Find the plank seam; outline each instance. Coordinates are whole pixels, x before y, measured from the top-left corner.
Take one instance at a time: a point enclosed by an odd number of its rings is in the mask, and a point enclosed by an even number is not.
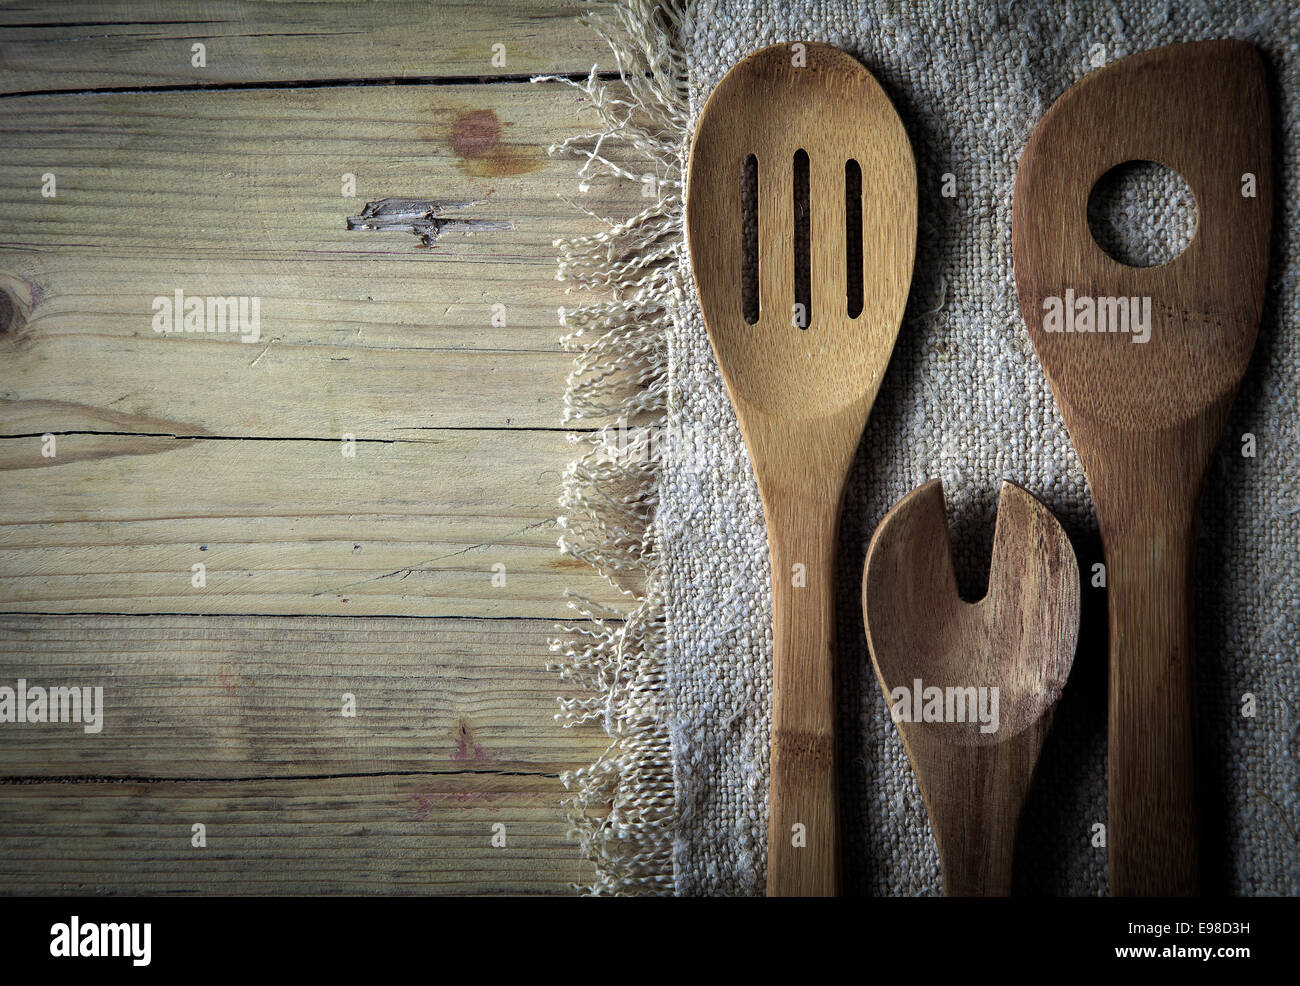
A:
[[[233,618],[325,620],[397,620],[513,622],[543,622],[549,618],[540,616],[497,616],[390,614],[374,613],[335,614],[307,613],[297,614],[248,612],[240,613],[226,613],[169,611],[163,612],[49,611],[0,610],[0,617],[36,617],[50,619],[78,617],[111,617],[139,619],[170,617],[199,618],[226,621]],[[568,622],[579,624],[593,621],[572,617]],[[615,619],[607,618],[603,622],[607,624],[618,623]]]
[[[0,776],[0,786],[25,786],[45,784],[227,784],[265,782],[283,782],[390,777],[451,777],[473,775],[559,779],[560,775],[554,772],[477,769],[438,771],[384,771],[286,775],[261,775],[218,777],[187,776],[183,777],[121,775],[20,775]]]
[[[180,441],[201,441],[205,440],[226,441],[289,442],[326,442],[338,444],[339,437],[242,435],[228,435],[205,433],[188,434],[121,431],[79,430],[74,429],[0,435],[0,440],[42,438],[48,434],[59,436],[134,437],[154,437],[174,439]],[[410,426],[398,430],[446,432],[572,433],[596,433],[602,429],[596,427],[581,429],[562,427],[532,426],[509,427],[489,426]],[[379,444],[424,443],[420,438],[370,438],[356,437],[356,444]]]
[[[182,83],[151,85],[92,87],[74,89],[55,89],[0,92],[0,99],[63,96],[215,92],[286,89],[295,90],[357,87],[468,86],[527,84],[535,78],[529,74],[503,75],[378,77],[349,79],[345,78],[207,83]],[[574,72],[547,77],[553,81],[584,82],[591,77],[588,73]],[[620,77],[617,71],[595,72],[596,77],[605,81],[616,81]]]

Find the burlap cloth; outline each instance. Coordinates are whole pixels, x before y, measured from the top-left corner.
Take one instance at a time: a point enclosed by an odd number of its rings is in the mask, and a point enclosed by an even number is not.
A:
[[[660,104],[660,128],[632,142],[683,168],[685,153],[665,154],[664,144],[687,141],[705,97],[734,63],[759,46],[797,40],[828,41],[854,54],[887,89],[911,137],[919,177],[919,238],[910,303],[850,479],[841,527],[837,593],[842,818],[846,893],[930,895],[941,890],[938,860],[921,797],[871,668],[859,609],[860,571],[870,535],[890,505],[929,478],[944,483],[960,585],[970,599],[983,594],[1000,479],[1017,481],[1053,509],[1072,537],[1083,573],[1102,557],[1085,479],[1019,314],[1011,260],[1012,193],[1018,157],[1033,126],[1058,95],[1101,62],[1174,42],[1230,37],[1257,43],[1268,61],[1274,113],[1275,213],[1269,291],[1256,349],[1204,487],[1197,555],[1196,636],[1206,892],[1300,894],[1297,625],[1300,548],[1296,232],[1300,227],[1299,7],[1288,3],[1035,3],[995,4],[698,0],[645,30],[650,0],[633,0],[625,14],[625,40],[642,36],[660,75],[677,66],[683,107],[669,113],[674,93],[640,97]],[[701,320],[680,229],[680,186],[669,181],[656,206],[601,244],[607,273],[645,248],[627,229],[653,227],[674,272],[672,283],[619,280],[638,289],[610,339],[637,338],[636,366],[648,364],[648,325],[666,326],[666,398],[656,398],[670,439],[646,489],[617,500],[644,511],[643,564],[651,587],[631,621],[612,630],[576,673],[599,691],[577,721],[603,715],[613,741],[609,756],[577,779],[591,805],[612,792],[616,810],[580,833],[602,875],[595,891],[761,894],[765,876],[771,645],[769,566],[762,512],[753,474]],[[1106,848],[1094,845],[1094,825],[1106,822],[1106,635],[1104,590],[1085,587],[1080,645],[1022,822],[1016,869],[1018,894],[1106,894]],[[1100,240],[1119,253],[1147,263],[1189,235],[1193,218],[1177,186],[1145,170],[1099,205]],[[567,548],[599,563],[610,547],[593,544]],[[1242,435],[1255,435],[1256,456],[1242,456]],[[1242,715],[1244,694],[1255,695],[1255,716]],[[945,174],[955,179],[955,197],[941,195]]]
[[[913,141],[920,193],[920,229],[911,301],[850,480],[841,530],[837,601],[841,693],[839,725],[846,892],[925,895],[940,892],[938,858],[918,789],[872,671],[862,629],[859,589],[866,544],[887,508],[927,478],[944,481],[960,581],[975,596],[986,575],[999,479],[1010,478],[1042,498],[1066,525],[1085,573],[1102,555],[1085,480],[1018,311],[1011,259],[1011,204],[1017,159],[1035,122],[1061,92],[1104,60],[1175,42],[1225,37],[1253,40],[1268,56],[1274,98],[1278,201],[1268,304],[1253,360],[1204,490],[1197,568],[1197,658],[1210,889],[1248,895],[1300,893],[1297,786],[1297,588],[1300,571],[1295,264],[1300,213],[1297,60],[1300,56],[1300,9],[1291,4],[1049,3],[986,4],[700,0],[686,39],[692,119],[723,74],[749,51],[780,41],[824,40],[855,54],[889,92]],[[660,511],[670,719],[677,819],[673,848],[676,893],[760,894],[764,883],[771,646],[769,568],[760,500],[691,289],[669,336],[669,419],[672,432],[710,435],[711,468],[699,469],[698,455],[665,459]],[[1015,879],[1020,893],[1105,894],[1106,850],[1093,846],[1093,823],[1106,821],[1105,746],[1106,639],[1103,590],[1089,590],[1079,650],[1022,824]],[[1166,186],[1148,176],[1145,194],[1116,202],[1117,235],[1142,243],[1187,229],[1186,216],[1170,215]],[[1240,715],[1245,692],[1258,697],[1255,718]],[[1241,434],[1256,435],[1257,455],[1243,458]],[[940,195],[944,173],[956,179],[955,198]]]

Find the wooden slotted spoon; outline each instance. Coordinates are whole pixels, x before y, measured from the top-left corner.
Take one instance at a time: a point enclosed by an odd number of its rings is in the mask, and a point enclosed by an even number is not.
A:
[[[1005,480],[1001,487],[987,595],[975,604],[958,597],[941,484],[936,479],[911,492],[890,510],[873,535],[863,570],[863,619],[877,676],[896,720],[923,796],[940,857],[946,896],[1006,896],[1011,893],[1015,842],[1020,816],[1054,709],[1072,666],[1079,620],[1079,572],[1071,542],[1052,513],[1021,487]],[[932,687],[944,696],[944,718],[935,722],[929,702]],[[996,706],[988,699],[996,688]]]
[[[761,49],[736,65],[712,93],[699,119],[690,157],[686,219],[692,267],[711,343],[743,433],[764,506],[773,576],[773,700],[767,891],[769,895],[834,895],[840,887],[834,723],[833,576],[838,521],[844,483],[898,332],[910,286],[917,225],[916,167],[904,127],[880,85],[852,57],[828,45],[797,43]],[[804,329],[795,324],[795,157],[802,150],[807,159],[811,303]],[[750,155],[757,165],[757,322],[746,322],[742,280],[743,179]],[[846,169],[850,160],[860,165],[862,251],[846,250]],[[847,257],[865,257],[860,314],[851,318]]]
[[[1013,255],[1022,314],[1086,474],[1095,504],[1108,567],[1110,642],[1108,848],[1111,892],[1115,895],[1192,895],[1199,887],[1195,795],[1192,583],[1196,505],[1205,474],[1253,348],[1265,290],[1271,208],[1270,127],[1263,61],[1252,45],[1233,40],[1171,46],[1130,56],[1088,76],[1062,95],[1039,122],[1020,159],[1013,204]],[[1109,169],[1130,160],[1158,162],[1182,174],[1195,196],[1199,225],[1184,253],[1160,267],[1134,269],[1109,258],[1090,236],[1086,213],[1090,190]],[[1070,289],[1077,298],[1151,298],[1150,341],[1135,344],[1135,333],[1078,334],[1047,331],[1043,316]]]

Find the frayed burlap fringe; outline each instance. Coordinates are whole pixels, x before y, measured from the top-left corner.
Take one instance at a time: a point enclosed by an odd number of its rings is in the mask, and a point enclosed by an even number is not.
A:
[[[585,193],[596,180],[636,182],[647,205],[638,215],[622,219],[598,216],[608,227],[596,235],[557,241],[560,280],[570,283],[569,292],[599,292],[600,300],[561,310],[565,347],[578,355],[566,386],[564,422],[579,427],[586,421],[619,423],[569,435],[580,453],[566,470],[560,502],[560,550],[592,565],[627,596],[627,606],[614,610],[574,596],[569,603],[585,622],[559,628],[565,636],[550,643],[558,659],[552,666],[579,694],[562,699],[558,720],[567,727],[599,719],[611,741],[594,765],[565,774],[571,834],[597,871],[592,884],[578,888],[592,894],[673,893],[672,827],[674,811],[672,762],[662,706],[665,669],[663,608],[657,588],[659,554],[656,528],[667,391],[667,333],[680,292],[678,275],[683,216],[682,166],[688,127],[685,63],[680,41],[687,9],[681,0],[626,0],[612,11],[585,19],[613,48],[621,81],[604,83],[594,70],[580,87],[598,116],[599,132],[572,137],[551,148],[551,154],[582,158],[579,190]]]

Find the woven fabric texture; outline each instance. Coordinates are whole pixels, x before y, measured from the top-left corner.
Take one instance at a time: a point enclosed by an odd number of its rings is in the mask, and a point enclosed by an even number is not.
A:
[[[892,97],[914,144],[920,193],[918,252],[910,304],[851,476],[841,526],[837,581],[841,781],[846,893],[931,895],[941,890],[938,859],[922,800],[870,665],[857,594],[868,540],[889,506],[928,478],[943,480],[960,584],[969,598],[983,594],[1000,479],[1013,479],[1043,500],[1066,525],[1085,573],[1102,558],[1095,518],[1084,476],[1019,314],[1011,261],[1012,192],[1018,157],[1036,121],[1060,93],[1103,61],[1175,42],[1230,37],[1257,43],[1269,64],[1274,113],[1275,212],[1269,293],[1256,349],[1205,485],[1197,550],[1196,635],[1207,892],[1300,894],[1297,584],[1300,577],[1300,432],[1297,428],[1297,233],[1300,229],[1300,9],[1289,3],[1024,3],[699,1],[683,25],[692,122],[723,73],[750,51],[775,42],[828,41],[856,55]],[[677,894],[757,894],[764,888],[771,645],[769,570],[762,510],[748,458],[707,340],[685,259],[682,296],[668,331],[667,453],[663,459],[657,520],[667,677],[663,707],[671,740],[674,800],[673,887]],[[1086,589],[1079,649],[1022,823],[1016,892],[1097,896],[1107,891],[1105,849],[1094,845],[1094,824],[1106,822],[1105,741],[1107,640],[1103,589]],[[1192,229],[1189,200],[1152,169],[1140,169],[1097,202],[1105,244],[1145,262]],[[1256,436],[1255,457],[1242,455],[1244,433]],[[1245,692],[1256,697],[1255,717],[1241,714]],[[944,175],[952,175],[956,194],[943,195]]]

